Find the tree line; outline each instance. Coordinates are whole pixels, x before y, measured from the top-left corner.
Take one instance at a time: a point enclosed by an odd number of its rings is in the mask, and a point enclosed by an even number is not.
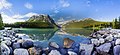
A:
[[[112,23],[113,23],[113,27],[112,28],[116,29],[120,29],[120,15],[119,17],[114,19]]]

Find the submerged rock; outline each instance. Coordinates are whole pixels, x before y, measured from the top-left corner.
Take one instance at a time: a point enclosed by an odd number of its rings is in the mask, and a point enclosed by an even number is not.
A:
[[[29,55],[28,51],[26,50],[28,49],[24,49],[20,48],[19,49],[15,49],[14,51],[14,55]]]
[[[97,52],[100,54],[106,54],[110,51],[111,43],[106,43],[104,44],[103,44],[98,47],[96,47]]]
[[[61,55],[59,51],[55,50],[51,50],[51,52],[47,55]]]
[[[30,55],[41,55],[41,50],[42,52],[41,48],[31,47],[33,48],[29,48],[28,50]]]
[[[55,48],[59,48],[59,45],[55,42],[50,42],[49,44],[50,46]]]
[[[80,42],[80,50],[79,48],[80,51],[84,50],[84,54],[87,55],[91,55],[92,51],[93,51],[94,45],[92,44],[81,44]]]
[[[68,38],[64,38],[64,46],[62,47],[69,48],[70,48],[74,42],[75,41]]]

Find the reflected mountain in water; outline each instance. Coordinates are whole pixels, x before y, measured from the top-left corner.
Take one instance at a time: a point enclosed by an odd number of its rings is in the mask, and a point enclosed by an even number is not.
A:
[[[64,31],[74,36],[82,36],[82,35],[87,37],[94,31],[91,29],[65,29]]]
[[[58,29],[19,29],[21,34],[22,33],[29,35],[33,40],[41,40],[39,41],[44,40],[48,40],[54,35],[57,30]]]

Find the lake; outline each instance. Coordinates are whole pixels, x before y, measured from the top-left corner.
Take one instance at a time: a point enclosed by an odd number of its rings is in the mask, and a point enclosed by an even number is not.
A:
[[[64,30],[52,29],[35,29],[31,28],[33,29],[27,28],[13,28],[15,29],[19,29],[20,31],[20,33],[27,34],[28,35],[34,40],[42,42],[41,46],[46,47],[47,47],[49,42],[53,41],[57,43],[62,46],[63,44],[63,39],[65,38],[69,38],[73,40],[77,43],[89,43],[90,42],[90,38],[88,37],[92,32],[92,30],[86,29],[68,29]]]

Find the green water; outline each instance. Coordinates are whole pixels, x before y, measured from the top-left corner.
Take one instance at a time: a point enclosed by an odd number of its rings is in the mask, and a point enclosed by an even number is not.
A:
[[[52,41],[53,41],[59,44],[59,45],[63,45],[63,39],[65,38],[69,38],[73,40],[77,43],[89,43],[89,41],[90,41],[88,37],[92,31],[93,30],[83,29],[67,29],[63,31],[64,30],[60,31],[62,30],[52,29],[35,29],[21,28],[16,28],[20,30],[20,33],[27,34],[28,35],[34,40],[42,41],[44,43],[40,44],[43,45],[45,47],[46,46],[47,48],[48,43]]]

